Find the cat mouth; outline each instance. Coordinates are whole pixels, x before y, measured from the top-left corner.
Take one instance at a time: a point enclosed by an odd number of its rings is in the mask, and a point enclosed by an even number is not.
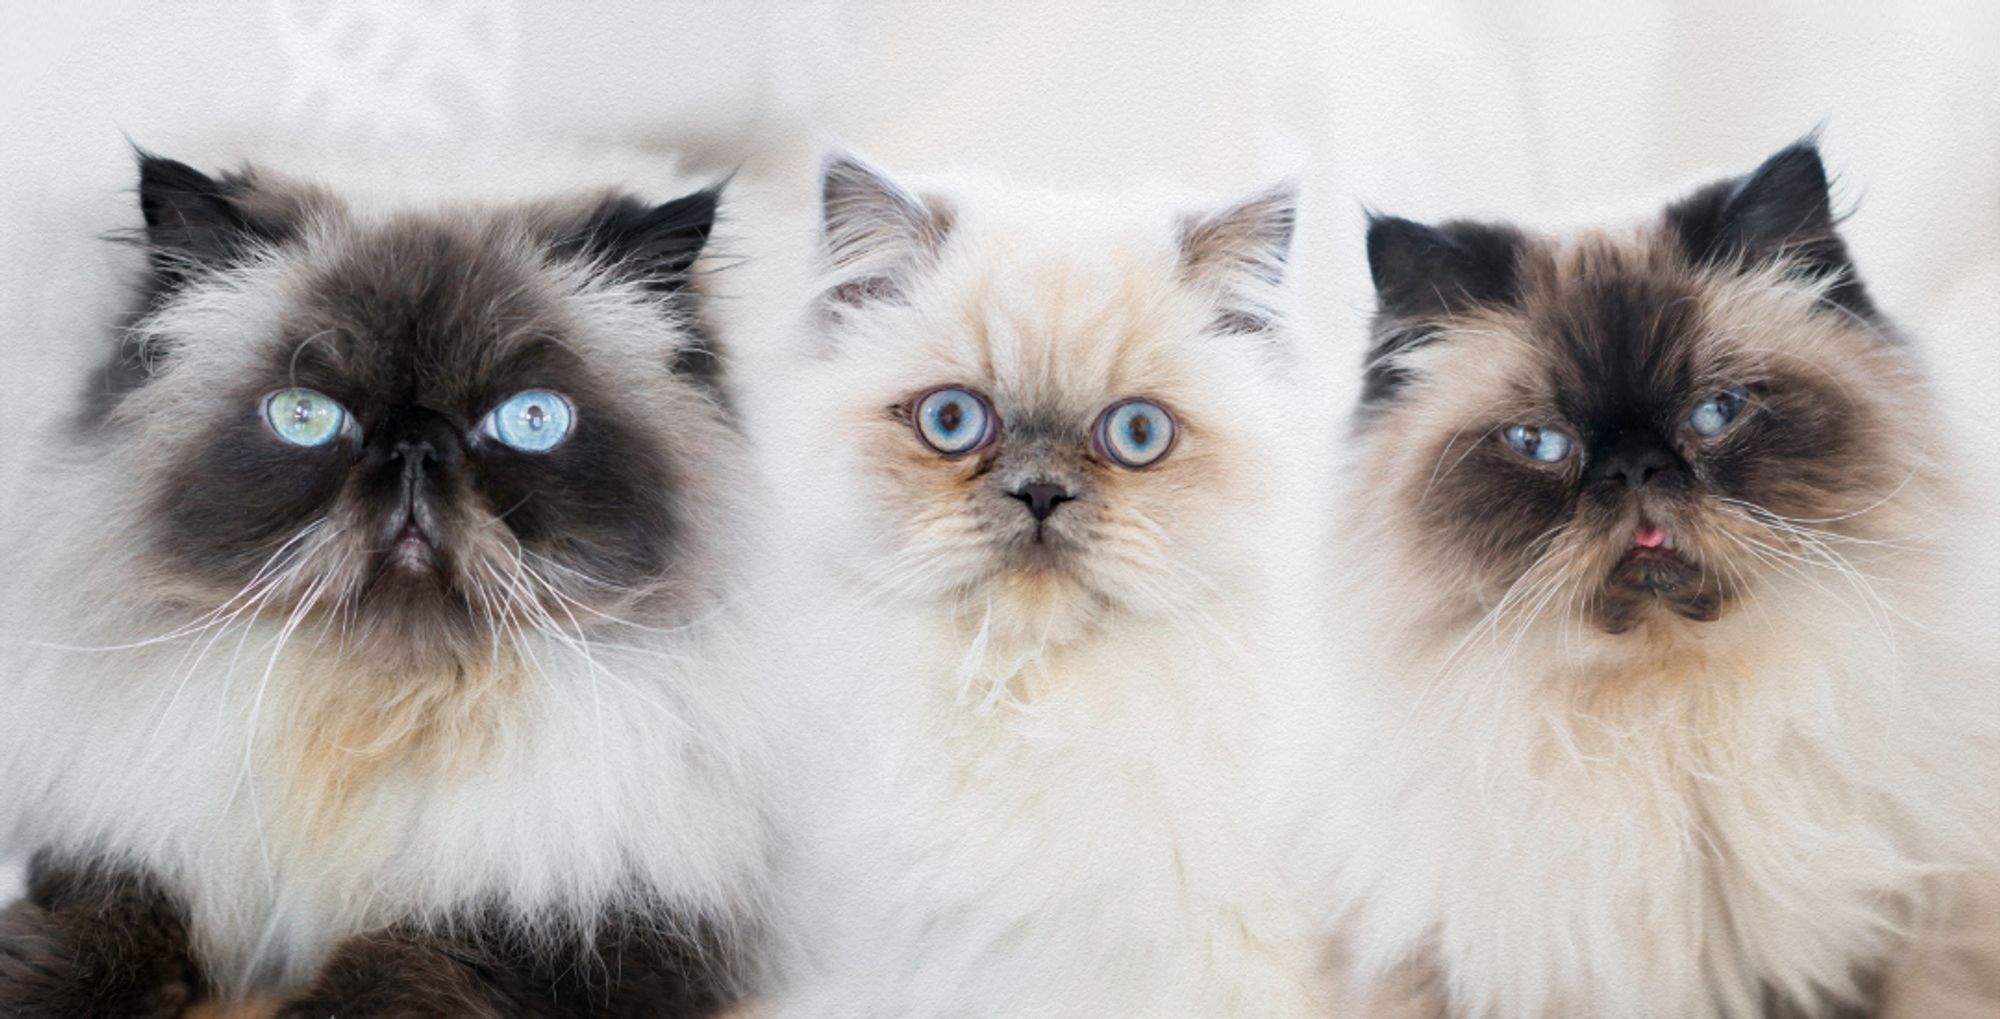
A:
[[[1602,621],[1609,632],[1619,632],[1632,626],[1643,607],[1660,604],[1686,619],[1709,622],[1720,615],[1721,593],[1714,584],[1708,583],[1703,566],[1680,547],[1673,532],[1666,527],[1643,520],[1633,530],[1628,545],[1607,576],[1604,586],[1606,596],[1601,603]]]
[[[391,541],[387,554],[388,565],[413,573],[428,573],[437,569],[439,557],[437,547],[414,513],[406,515],[403,523]]]
[[[1672,596],[1699,577],[1699,567],[1679,550],[1673,533],[1663,526],[1642,520],[1633,530],[1629,544],[1612,571],[1612,581],[1621,587],[1658,596]]]

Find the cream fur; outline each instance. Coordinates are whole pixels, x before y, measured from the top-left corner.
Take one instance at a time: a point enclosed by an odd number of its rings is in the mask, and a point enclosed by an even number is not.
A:
[[[772,976],[774,1013],[789,1016],[1285,1016],[1310,1012],[1304,923],[1250,821],[1251,776],[1274,703],[1263,681],[1276,653],[1265,633],[1267,518],[1284,483],[1285,387],[1273,379],[1272,336],[1220,335],[1209,328],[1232,295],[1182,276],[1173,219],[1158,202],[953,188],[926,193],[951,219],[947,238],[913,266],[870,262],[870,271],[896,271],[907,300],[842,311],[830,325],[816,312],[783,342],[794,354],[748,397],[763,463],[786,498],[794,626],[779,654],[797,674],[792,852],[782,869],[785,943]],[[953,382],[987,391],[1001,408],[1030,406],[1083,420],[1121,396],[1146,395],[1168,404],[1181,425],[1180,444],[1157,469],[1102,477],[1090,495],[1108,507],[1070,582],[1003,571],[964,506],[967,467],[943,464],[883,410],[925,388]]]

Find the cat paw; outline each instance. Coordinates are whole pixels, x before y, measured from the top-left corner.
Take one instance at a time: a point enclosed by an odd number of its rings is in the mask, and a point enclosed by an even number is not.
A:
[[[282,1005],[273,1019],[433,1019],[442,1015],[470,1019],[512,1019],[512,1014],[484,982],[474,967],[415,940],[389,936],[356,937],[337,951],[304,993]]]
[[[135,1019],[176,1019],[195,997],[195,987],[185,979],[142,980],[146,968],[114,967],[88,930],[25,900],[0,911],[0,1017],[27,1019],[84,1016],[117,1016]]]

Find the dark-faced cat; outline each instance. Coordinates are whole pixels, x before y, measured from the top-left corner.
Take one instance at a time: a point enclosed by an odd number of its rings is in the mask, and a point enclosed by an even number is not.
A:
[[[1636,230],[1547,238],[1510,225],[1375,218],[1367,240],[1380,306],[1357,425],[1339,628],[1351,653],[1344,688],[1367,706],[1333,755],[1349,799],[1327,812],[1349,935],[1367,966],[1434,963],[1454,1016],[1730,1018],[1827,1014],[1862,1002],[1915,923],[1936,906],[1934,880],[1988,851],[1994,754],[1992,671],[1955,585],[1957,527],[1972,516],[1954,477],[1950,430],[1911,347],[1879,314],[1838,233],[1817,148],[1800,143],[1745,176],[1704,187]]]
[[[78,427],[51,435],[24,518],[8,533],[18,577],[0,723],[0,819],[10,840],[37,851],[33,893],[0,926],[0,1012],[169,1016],[186,1000],[251,994],[291,1001],[286,1014],[700,1015],[725,1001],[736,922],[753,912],[764,837],[748,765],[751,710],[709,653],[731,627],[725,585],[742,524],[741,455],[703,332],[698,261],[714,222],[719,193],[706,189],[656,205],[616,191],[510,204],[386,208],[258,169],[211,177],[178,162],[142,154],[139,172],[150,280],[108,393]],[[102,923],[106,909],[144,918],[144,924]]]

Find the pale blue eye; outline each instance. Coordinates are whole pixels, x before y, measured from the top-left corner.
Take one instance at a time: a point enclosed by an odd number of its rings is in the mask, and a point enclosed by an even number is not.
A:
[[[494,408],[481,427],[485,434],[516,450],[533,453],[547,452],[563,442],[572,430],[575,415],[573,406],[563,396],[547,390],[531,389],[513,395]]]
[[[264,399],[265,418],[275,434],[285,441],[302,447],[320,447],[332,442],[340,433],[346,418],[346,411],[337,401],[311,389],[290,388],[274,392]]]
[[[1573,448],[1572,439],[1558,430],[1519,425],[1515,425],[1504,429],[1503,436],[1508,445],[1522,455],[1540,463],[1550,464],[1559,463],[1569,456]]]
[[[1132,399],[1113,405],[1100,418],[1095,440],[1100,451],[1114,462],[1129,468],[1142,468],[1157,462],[1166,455],[1173,443],[1176,427],[1171,415],[1159,404],[1144,399]]]
[[[989,442],[993,434],[993,416],[984,399],[969,390],[953,388],[935,390],[919,400],[914,410],[915,425],[921,439],[937,452],[949,456],[961,455],[979,449]]]
[[[1740,387],[1736,387],[1710,398],[1697,406],[1688,419],[1688,427],[1699,435],[1709,437],[1717,435],[1739,416],[1748,399],[1747,391]]]

